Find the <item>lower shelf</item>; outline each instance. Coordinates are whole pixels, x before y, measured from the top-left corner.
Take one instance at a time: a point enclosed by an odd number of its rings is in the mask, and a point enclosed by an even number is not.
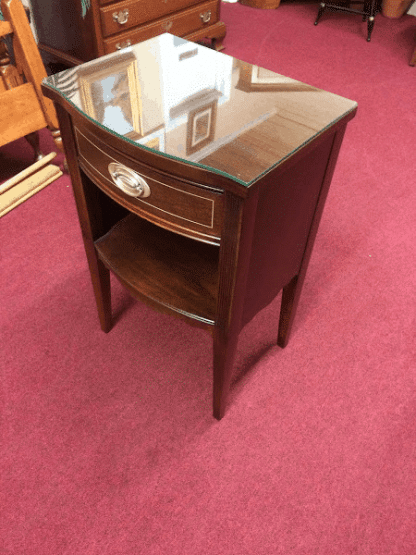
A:
[[[219,247],[199,242],[160,228],[133,214],[129,214],[115,225],[108,233],[94,243],[99,257],[107,267],[113,272],[135,297],[160,307],[165,312],[170,312],[203,325],[214,325],[215,321],[218,286]]]

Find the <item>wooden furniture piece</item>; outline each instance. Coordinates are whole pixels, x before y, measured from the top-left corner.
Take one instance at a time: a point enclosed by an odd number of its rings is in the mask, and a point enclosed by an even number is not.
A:
[[[0,184],[0,217],[5,215],[61,176],[62,172],[58,166],[50,163],[57,154],[53,152],[41,158],[36,162],[18,174],[6,181]]]
[[[20,138],[25,137],[34,149],[36,161],[40,163],[33,166],[18,177],[0,185],[0,217],[61,175],[60,169],[54,165],[44,166],[55,156],[50,156],[44,160],[39,148],[39,138],[37,132],[45,127],[49,128],[58,147],[62,149],[62,145],[56,113],[52,101],[42,95],[41,80],[47,76],[23,6],[19,0],[2,0],[0,5],[3,18],[0,23],[0,147]],[[15,65],[11,63],[10,53],[5,38],[11,39]],[[40,173],[35,173],[38,168]]]
[[[281,348],[287,344],[323,208],[346,126],[356,113],[356,103],[166,34],[134,46],[130,52],[114,54],[47,78],[43,85],[44,94],[55,100],[74,190],[101,326],[106,333],[111,329],[110,270],[133,295],[156,308],[210,331],[214,340],[214,416],[219,419],[224,415],[239,333],[245,325],[283,289],[278,341]]]
[[[415,49],[410,60],[410,63],[408,63],[412,66],[415,66],[416,64],[416,46]]]
[[[37,31],[40,49],[48,53],[58,60],[68,65],[76,65],[167,32],[195,41],[209,39],[217,50],[222,49],[222,42],[226,33],[225,25],[220,20],[220,12],[221,0],[31,0],[33,15]]]
[[[363,21],[367,21],[367,41],[370,43],[378,4],[377,0],[340,0],[337,2],[321,2],[316,21],[314,24],[317,25],[321,17],[326,10],[327,9],[334,11],[339,11],[361,15],[362,15]],[[357,9],[350,6],[354,4],[362,5],[362,9]]]
[[[240,3],[247,6],[260,9],[275,9],[279,7],[281,0],[240,0]]]

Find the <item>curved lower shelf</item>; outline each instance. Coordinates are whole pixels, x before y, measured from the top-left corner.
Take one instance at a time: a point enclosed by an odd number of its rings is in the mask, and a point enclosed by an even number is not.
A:
[[[136,297],[148,303],[164,312],[168,312],[189,320],[204,327],[214,325],[217,305],[219,247],[199,242],[163,229],[133,214],[129,214],[94,243],[99,257],[102,261],[130,291]]]

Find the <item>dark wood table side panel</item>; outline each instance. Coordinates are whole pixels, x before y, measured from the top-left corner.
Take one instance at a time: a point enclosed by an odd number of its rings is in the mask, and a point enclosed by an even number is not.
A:
[[[287,345],[290,335],[307,271],[317,233],[338,157],[347,126],[347,122],[355,116],[356,110],[354,113],[340,122],[335,133],[321,189],[317,203],[305,250],[299,272],[283,290],[281,311],[280,315],[278,337],[278,345],[283,348]]]
[[[286,169],[284,164],[265,176],[260,183],[261,191],[258,204],[249,273],[248,277],[243,319],[244,323],[249,322],[259,311],[270,303],[284,286],[299,272],[315,210],[325,173],[333,141],[334,133],[326,135],[326,140],[314,148],[308,150],[306,154],[300,158],[297,164]]]

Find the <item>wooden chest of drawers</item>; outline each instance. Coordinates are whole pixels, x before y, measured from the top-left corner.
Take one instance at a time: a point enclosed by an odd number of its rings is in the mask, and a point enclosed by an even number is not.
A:
[[[220,20],[220,0],[67,0],[31,0],[34,21],[39,39],[39,48],[61,62],[70,65],[76,65],[129,46],[166,32],[194,41],[202,41],[209,40],[217,50],[221,50],[226,31],[225,26]]]

